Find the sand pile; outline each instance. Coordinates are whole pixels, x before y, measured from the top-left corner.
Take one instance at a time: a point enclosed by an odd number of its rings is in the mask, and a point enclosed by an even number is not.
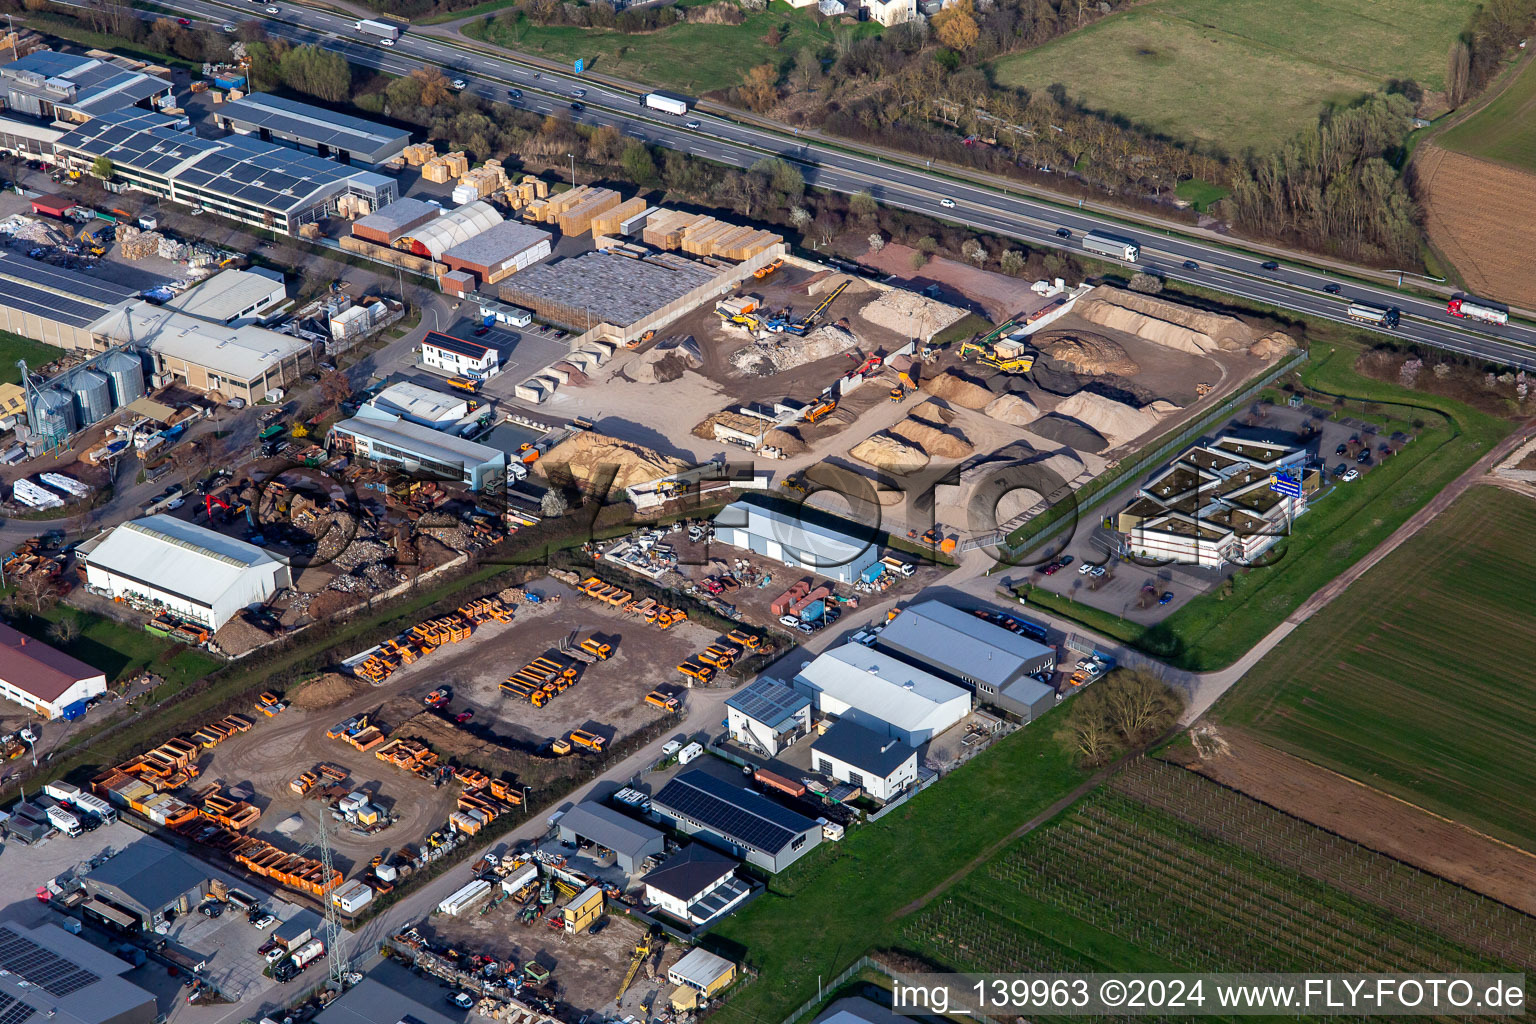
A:
[[[909,474],[925,468],[931,460],[923,450],[898,438],[884,434],[877,434],[860,442],[848,452],[852,458],[883,471],[899,475]]]
[[[632,378],[641,383],[664,383],[677,380],[689,369],[696,369],[703,364],[703,356],[699,345],[690,335],[666,339],[639,357],[629,371]]]
[[[931,400],[919,406],[905,419],[890,428],[890,434],[914,445],[931,457],[958,459],[964,458],[974,453],[974,446],[958,431],[948,426],[948,422],[953,419],[953,414],[940,409]]]
[[[787,456],[799,455],[809,451],[809,447],[797,434],[790,430],[774,429],[768,431],[764,438],[764,446],[779,448]]]
[[[693,435],[706,440],[716,440],[715,425],[719,424],[731,429],[754,435],[763,431],[768,424],[760,419],[729,410],[722,410],[707,417],[692,429]]]
[[[995,421],[1017,426],[1024,426],[1034,421],[1039,415],[1039,410],[1029,399],[1016,394],[1001,395],[989,403],[983,410],[987,417]]]
[[[914,337],[927,341],[935,334],[963,318],[966,314],[964,310],[910,291],[894,289],[886,291],[859,311],[859,316],[902,337]]]
[[[1096,289],[1075,307],[1075,313],[1091,322],[1134,335],[1150,342],[1194,354],[1204,354],[1220,350],[1246,349],[1253,341],[1253,331],[1236,318],[1201,311],[1159,298],[1107,287]]]
[[[1140,409],[1089,391],[1081,391],[1065,400],[1054,410],[1056,414],[1072,418],[1091,427],[1112,445],[1122,444],[1152,430],[1161,418],[1157,411],[1148,408]],[[1170,403],[1160,403],[1166,407]]]
[[[1136,374],[1140,368],[1121,345],[1101,335],[1083,331],[1048,331],[1036,335],[1033,340],[1040,351],[1071,369],[1084,374],[1130,376]]]
[[[858,347],[858,339],[851,331],[834,325],[824,325],[800,337],[785,333],[769,335],[767,340],[755,341],[732,354],[731,361],[739,371],[747,375],[762,376],[780,372],[843,353]]]
[[[316,710],[334,706],[364,691],[367,687],[365,683],[355,678],[337,673],[324,673],[308,681],[301,683],[289,690],[287,696],[294,706],[302,710]]]
[[[1282,332],[1274,332],[1253,343],[1248,350],[1251,355],[1261,358],[1268,359],[1282,355],[1296,347],[1294,340]]]
[[[1076,450],[1094,453],[1102,452],[1110,445],[1093,429],[1080,421],[1054,413],[1035,420],[1029,427],[1029,432]]]
[[[600,471],[606,476],[610,465],[618,470],[611,486],[621,488],[650,481],[679,472],[687,466],[683,461],[665,457],[646,447],[591,431],[584,431],[557,445],[533,465],[546,479],[559,480],[567,473],[580,486],[585,487]]]
[[[993,394],[984,386],[954,371],[951,370],[923,382],[920,387],[936,397],[966,409],[979,410],[985,408],[994,398]]]

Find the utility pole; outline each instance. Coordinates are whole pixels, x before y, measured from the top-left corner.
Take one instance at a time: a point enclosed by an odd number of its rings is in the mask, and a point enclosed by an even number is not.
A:
[[[339,994],[344,991],[350,966],[343,952],[341,926],[338,908],[329,889],[322,894],[325,905],[327,937],[326,941],[330,978],[333,989]],[[318,834],[324,877],[327,884],[335,875],[332,852],[324,815],[328,812],[322,807],[318,828]]]

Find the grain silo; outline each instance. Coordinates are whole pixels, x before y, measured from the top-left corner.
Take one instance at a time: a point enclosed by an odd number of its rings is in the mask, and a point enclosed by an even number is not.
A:
[[[119,350],[107,354],[95,364],[94,369],[107,377],[110,383],[114,406],[119,408],[127,405],[146,394],[143,366],[140,358],[126,351]]]
[[[75,432],[74,400],[72,395],[54,387],[47,387],[36,391],[28,400],[28,418],[31,431],[50,446],[61,443]]]
[[[71,374],[68,379],[68,385],[73,394],[76,405],[77,421],[81,426],[88,426],[106,417],[112,410],[112,399],[111,386],[106,375],[89,369],[80,369]]]

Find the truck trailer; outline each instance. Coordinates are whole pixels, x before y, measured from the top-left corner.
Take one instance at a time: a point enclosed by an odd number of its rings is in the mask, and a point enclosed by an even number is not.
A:
[[[438,906],[439,912],[452,916],[456,916],[474,905],[489,894],[491,887],[490,882],[480,879],[475,879],[442,901]]]
[[[643,99],[643,105],[650,109],[656,110],[680,117],[687,114],[689,107],[687,101],[653,92],[645,95]]]
[[[291,954],[291,959],[296,968],[302,970],[321,957],[325,951],[324,943],[321,939],[313,938]]]
[[[399,26],[393,23],[369,19],[365,19],[355,22],[355,30],[360,34],[394,41],[398,39],[401,33]]]
[[[1399,323],[1399,314],[1396,309],[1359,302],[1352,302],[1347,310],[1347,316],[1352,320],[1385,329],[1395,329]]]
[[[1460,318],[1471,318],[1498,325],[1508,324],[1508,312],[1467,298],[1453,298],[1448,301],[1447,312],[1452,316]]]
[[[1139,244],[1133,240],[1097,231],[1092,231],[1083,236],[1083,249],[1089,252],[1128,262],[1136,262],[1139,257]]]

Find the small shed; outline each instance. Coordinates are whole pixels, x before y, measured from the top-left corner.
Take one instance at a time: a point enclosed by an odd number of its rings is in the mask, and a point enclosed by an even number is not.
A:
[[[668,970],[668,981],[683,988],[691,989],[707,997],[711,997],[731,984],[736,975],[736,965],[730,961],[706,950],[695,947]]]
[[[78,205],[72,200],[61,196],[46,195],[31,199],[31,206],[34,214],[63,218]]]

